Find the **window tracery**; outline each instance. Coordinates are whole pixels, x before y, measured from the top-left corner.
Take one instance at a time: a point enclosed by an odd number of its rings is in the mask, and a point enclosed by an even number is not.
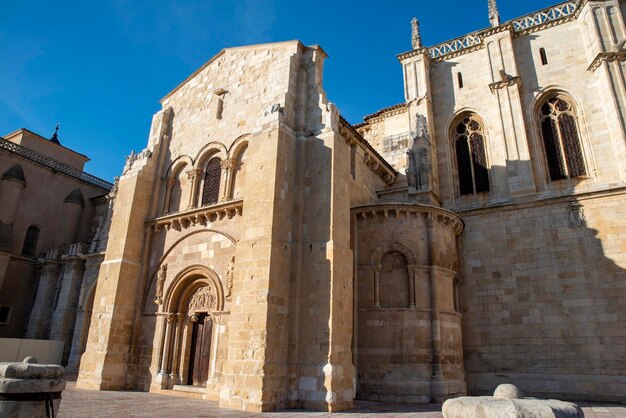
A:
[[[540,125],[550,180],[553,181],[575,177],[587,176],[575,115],[575,110],[572,104],[558,96],[551,96],[539,107],[539,115]]]
[[[460,195],[468,195],[490,191],[490,185],[483,127],[476,115],[466,115],[456,126],[454,130],[454,140],[456,155],[459,186]]]

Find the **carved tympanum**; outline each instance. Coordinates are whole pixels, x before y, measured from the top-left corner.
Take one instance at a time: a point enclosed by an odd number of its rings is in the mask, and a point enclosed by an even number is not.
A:
[[[188,308],[190,314],[196,312],[209,312],[217,309],[217,305],[218,301],[217,294],[214,287],[209,285],[198,288],[194,293],[191,298],[189,303]]]

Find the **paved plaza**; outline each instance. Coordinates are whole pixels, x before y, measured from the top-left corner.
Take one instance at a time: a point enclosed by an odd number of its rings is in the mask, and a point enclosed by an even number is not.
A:
[[[219,408],[215,402],[141,392],[119,391],[115,392],[95,391],[76,389],[74,382],[68,382],[67,388],[63,393],[63,398],[58,416],[62,418],[73,417],[77,418],[92,417],[215,417],[270,417],[285,418],[308,417],[306,418],[337,416],[344,418],[354,417],[363,418],[394,418],[398,417],[438,418],[442,417],[440,405],[411,405],[387,404],[368,402],[358,402],[353,410],[335,414],[320,412],[298,411],[293,410],[270,413],[251,413]],[[586,418],[626,418],[626,405],[592,404],[582,404]]]

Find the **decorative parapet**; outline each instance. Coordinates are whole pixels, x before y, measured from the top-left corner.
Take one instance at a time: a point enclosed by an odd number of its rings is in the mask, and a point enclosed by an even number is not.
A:
[[[458,236],[464,231],[464,222],[458,215],[443,209],[437,207],[426,205],[402,203],[391,203],[389,204],[377,204],[353,207],[351,212],[355,215],[364,219],[370,218],[383,217],[386,219],[390,217],[399,218],[403,217],[422,216],[428,225],[432,225],[436,222],[451,227]]]
[[[514,31],[527,33],[529,30],[540,27],[542,28],[549,24],[560,20],[569,16],[573,16],[581,2],[579,1],[570,1],[553,6],[511,21]]]
[[[349,145],[358,144],[365,152],[364,163],[388,185],[394,184],[398,174],[393,168],[356,130],[353,126],[342,117],[340,117],[339,132],[342,137]]]
[[[435,62],[440,62],[453,57],[471,52],[475,50],[480,49],[484,46],[484,38],[500,31],[507,30],[512,30],[513,36],[518,37],[564,23],[568,22],[576,18],[588,0],[571,0],[527,15],[502,24],[498,26],[479,31],[444,42],[431,47],[417,49],[401,54],[397,57],[400,61],[421,54],[426,50],[429,57]]]
[[[481,48],[483,43],[483,38],[480,33],[475,33],[467,35],[428,48],[429,56],[434,60],[453,55],[463,50],[473,50],[477,48]]]
[[[50,158],[36,152],[30,149],[14,143],[0,137],[0,148],[28,160],[46,167],[56,172],[60,172],[74,178],[107,191],[110,191],[113,186],[113,184],[94,176]]]
[[[178,231],[197,225],[205,225],[225,218],[230,219],[236,216],[241,216],[243,209],[243,200],[236,200],[200,208],[196,208],[179,213],[165,216],[146,222],[153,227],[156,233],[162,229],[169,230],[172,228]]]

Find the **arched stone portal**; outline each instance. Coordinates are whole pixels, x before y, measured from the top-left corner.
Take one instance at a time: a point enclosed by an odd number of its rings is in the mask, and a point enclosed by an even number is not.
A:
[[[224,291],[218,275],[210,267],[195,265],[186,268],[177,274],[165,295],[161,310],[158,314],[157,325],[162,328],[159,350],[159,361],[160,369],[156,378],[161,388],[166,389],[179,385],[206,386],[214,372],[215,364],[215,355],[218,343],[219,333],[214,332],[214,324],[218,323],[224,307]]]

